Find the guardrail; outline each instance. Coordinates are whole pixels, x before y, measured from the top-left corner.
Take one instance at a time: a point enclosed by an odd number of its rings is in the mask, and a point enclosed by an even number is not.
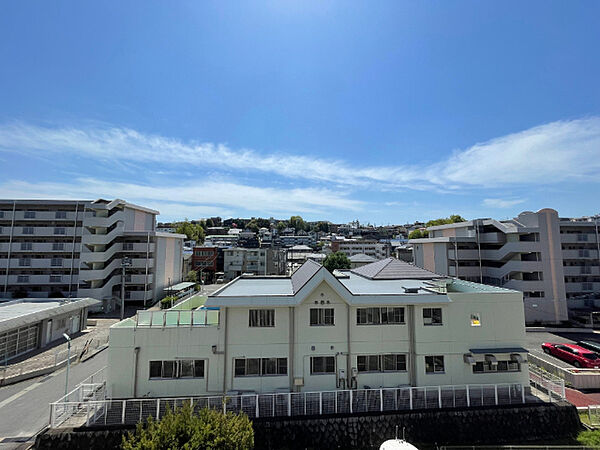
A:
[[[565,380],[545,371],[541,368],[533,364],[530,359],[529,368],[530,385],[536,389],[541,393],[547,396],[549,402],[562,400],[566,398],[565,389]]]
[[[518,404],[526,403],[525,388],[520,384],[489,384],[475,385],[388,388],[289,393],[227,395],[177,398],[71,401],[55,402],[51,404],[50,427],[102,424],[106,425],[121,424],[135,424],[148,418],[160,419],[168,409],[172,410],[187,403],[196,411],[206,408],[221,410],[225,412],[245,413],[251,418],[317,415],[395,411]]]
[[[596,389],[600,388],[600,369],[580,368],[572,367],[564,368],[530,353],[527,358],[529,362],[544,369],[545,371],[563,379],[571,386],[577,389]]]

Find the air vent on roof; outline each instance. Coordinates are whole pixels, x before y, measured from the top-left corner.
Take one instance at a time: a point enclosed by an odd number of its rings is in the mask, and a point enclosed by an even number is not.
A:
[[[418,293],[418,292],[420,288],[418,287],[407,287],[403,286],[402,288],[403,288],[405,293],[409,293],[414,294]]]

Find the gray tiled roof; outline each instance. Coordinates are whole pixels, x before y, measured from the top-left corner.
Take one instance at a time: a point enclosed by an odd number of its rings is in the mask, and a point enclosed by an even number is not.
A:
[[[361,276],[371,279],[385,279],[389,280],[400,279],[410,279],[414,280],[421,279],[426,279],[445,278],[445,277],[407,263],[394,258],[386,258],[386,259],[374,262],[352,270],[352,272]]]
[[[363,253],[361,253],[349,257],[350,262],[372,262],[377,261],[377,259]]]
[[[311,260],[308,260],[291,275],[292,287],[294,294],[300,290],[315,274],[318,270],[322,268],[323,266],[316,262]]]

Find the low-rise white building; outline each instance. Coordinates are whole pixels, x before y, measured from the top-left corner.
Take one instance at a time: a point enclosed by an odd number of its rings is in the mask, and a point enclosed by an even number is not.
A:
[[[289,277],[240,277],[209,296],[204,308],[188,311],[143,312],[112,327],[110,333],[108,388],[113,398],[203,395],[230,392],[304,392],[373,387],[426,386],[509,383],[524,388],[528,386],[522,294],[516,291],[443,277],[392,258],[388,258],[335,276],[320,265],[310,260]]]

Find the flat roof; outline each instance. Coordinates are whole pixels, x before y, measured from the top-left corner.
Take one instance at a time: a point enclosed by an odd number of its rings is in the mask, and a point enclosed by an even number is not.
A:
[[[182,282],[166,288],[163,290],[168,291],[173,291],[171,290],[178,291],[188,289],[196,284],[197,283],[191,282]]]
[[[293,295],[292,282],[291,278],[278,278],[253,276],[251,277],[241,277],[234,280],[218,291],[211,295],[214,296],[253,296],[257,295],[264,296],[270,296]]]
[[[432,288],[425,280],[412,280],[408,279],[392,280],[378,279],[374,280],[363,277],[352,272],[345,272],[346,277],[338,279],[353,295],[421,295],[426,294],[431,296],[431,291],[424,291],[423,288]],[[411,289],[418,289],[417,292],[406,293],[405,288]]]
[[[101,301],[90,298],[72,298],[70,299],[21,299],[0,303],[0,332],[3,332],[31,324],[63,314],[94,305],[101,304]]]

